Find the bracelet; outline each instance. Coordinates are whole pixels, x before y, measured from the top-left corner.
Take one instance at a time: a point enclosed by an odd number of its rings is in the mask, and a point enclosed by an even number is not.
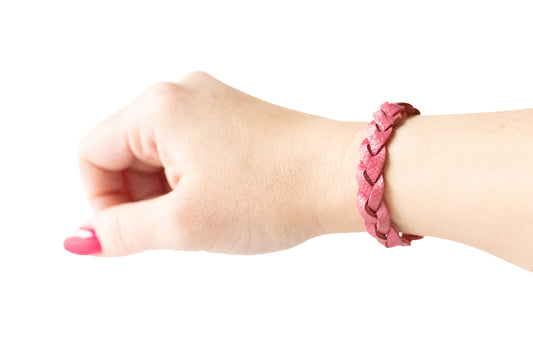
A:
[[[386,145],[391,137],[394,124],[397,120],[420,114],[419,110],[407,103],[392,103],[384,102],[373,115],[374,119],[366,127],[366,136],[359,148],[360,160],[357,169],[356,177],[359,188],[357,198],[357,209],[364,220],[366,231],[387,248],[400,245],[405,246],[411,246],[411,240],[421,239],[423,236],[402,233],[400,237],[396,224],[391,221],[388,210],[383,200],[384,192],[384,177],[382,172],[386,156],[387,149]]]

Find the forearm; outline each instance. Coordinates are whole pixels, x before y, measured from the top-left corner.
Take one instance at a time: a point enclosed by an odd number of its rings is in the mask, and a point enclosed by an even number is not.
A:
[[[401,232],[443,238],[463,243],[488,252],[533,272],[533,109],[501,112],[426,116],[422,115],[399,121],[388,145],[388,152],[383,172],[385,179],[385,200],[391,216]],[[365,232],[364,223],[356,210],[355,198],[358,189],[355,173],[359,157],[359,146],[364,138],[366,122],[336,122],[331,130],[338,130],[339,142],[347,142],[348,136],[352,135],[350,143],[339,143],[347,148],[338,189],[338,202],[344,213],[336,218],[332,216],[328,232]]]

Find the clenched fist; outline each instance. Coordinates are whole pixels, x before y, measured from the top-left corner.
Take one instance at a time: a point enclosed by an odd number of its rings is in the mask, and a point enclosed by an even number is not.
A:
[[[359,138],[353,138],[362,129],[362,123],[344,122],[306,114],[271,104],[241,92],[202,72],[191,72],[176,83],[164,82],[153,85],[128,105],[100,123],[83,138],[78,149],[79,169],[88,200],[95,213],[63,244],[72,253],[102,256],[120,256],[151,249],[198,250],[236,254],[265,253],[292,247],[321,234],[354,231],[363,225],[355,206],[356,192],[355,171]]]

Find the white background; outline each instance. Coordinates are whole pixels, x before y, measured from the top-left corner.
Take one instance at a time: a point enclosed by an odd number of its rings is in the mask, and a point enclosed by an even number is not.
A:
[[[80,138],[94,125],[122,107],[150,85],[159,81],[175,81],[191,70],[202,70],[249,94],[286,107],[339,120],[367,121],[383,101],[409,101],[425,114],[445,114],[533,108],[532,36],[533,28],[528,2],[497,1],[325,1],[321,2],[187,1],[0,1],[0,152],[1,156],[0,317],[0,354],[411,354],[532,353],[533,274],[476,248],[429,236],[410,247],[386,249],[366,232],[321,236],[290,250],[255,256],[233,256],[195,252],[149,251],[121,258],[80,257],[63,250],[63,239],[90,215],[77,170],[75,151]]]

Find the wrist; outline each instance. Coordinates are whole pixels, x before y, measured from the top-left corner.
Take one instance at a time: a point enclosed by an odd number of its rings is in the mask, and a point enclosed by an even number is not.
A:
[[[316,199],[316,218],[320,227],[319,235],[336,233],[361,232],[365,231],[364,221],[357,211],[356,202],[358,187],[356,179],[356,170],[359,159],[359,146],[364,138],[366,122],[347,122],[324,118],[319,119],[314,121],[314,132],[317,151],[316,156],[317,190]]]

